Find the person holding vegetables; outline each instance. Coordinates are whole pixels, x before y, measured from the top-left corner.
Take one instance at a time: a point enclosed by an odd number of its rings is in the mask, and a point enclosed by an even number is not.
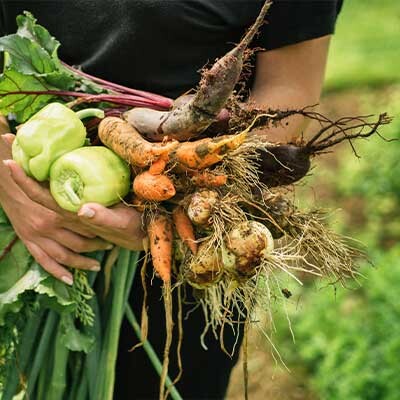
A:
[[[60,57],[71,65],[81,65],[84,71],[113,82],[175,98],[198,85],[198,70],[230,49],[237,42],[256,17],[264,1],[192,0],[168,1],[148,0],[93,1],[87,0],[49,2],[0,0],[1,12],[0,26],[2,35],[15,31],[15,16],[27,9],[61,41]],[[110,249],[115,245],[132,250],[142,250],[145,234],[142,228],[141,213],[121,203],[110,208],[94,203],[85,204],[76,215],[62,209],[54,201],[47,186],[28,177],[11,158],[11,147],[14,137],[9,131],[7,121],[1,119],[0,159],[0,204],[9,218],[16,232],[36,260],[46,271],[67,284],[72,284],[72,275],[66,267],[72,266],[86,270],[101,270],[98,261],[81,254],[89,251]],[[251,90],[249,100],[261,107],[276,109],[298,108],[319,103],[330,39],[342,2],[338,0],[316,1],[276,1],[272,6],[265,23],[253,45],[256,50],[248,86]],[[237,360],[237,352],[231,360],[220,348],[218,340],[206,336],[207,352],[201,347],[199,339],[204,323],[203,314],[196,309],[184,323],[185,338],[182,346],[183,374],[177,386],[184,398],[208,399],[221,398],[225,395],[231,369]],[[141,348],[130,354],[126,351],[132,346],[133,336],[128,326],[123,326],[117,370],[116,398],[157,398],[158,379]],[[161,352],[163,338],[156,325],[163,319],[163,306],[160,297],[160,288],[154,283],[149,292],[149,341]],[[291,117],[289,125],[261,132],[269,141],[287,142],[300,135],[306,127],[305,121],[301,116]],[[131,302],[134,310],[140,315],[141,299],[141,280],[136,277]],[[235,345],[235,335],[225,331],[225,344],[230,351]],[[177,368],[176,361],[171,360],[171,376]]]

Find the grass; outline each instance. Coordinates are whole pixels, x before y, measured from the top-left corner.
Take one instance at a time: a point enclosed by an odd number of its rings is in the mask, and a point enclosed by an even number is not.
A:
[[[325,91],[340,90],[363,86],[378,86],[396,82],[400,82],[400,8],[398,0],[346,0],[338,20],[336,32],[332,40],[326,75]]]

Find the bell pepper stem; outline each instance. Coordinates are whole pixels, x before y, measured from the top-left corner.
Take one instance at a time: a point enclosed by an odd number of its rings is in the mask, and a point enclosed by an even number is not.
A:
[[[77,117],[82,120],[82,119],[90,117],[94,117],[102,119],[105,117],[105,114],[103,110],[94,108],[88,108],[76,112]]]
[[[64,188],[65,192],[69,199],[71,203],[72,203],[75,205],[79,205],[81,202],[81,200],[74,190],[73,187],[73,183],[72,185],[73,180],[71,179],[67,179],[64,183]]]

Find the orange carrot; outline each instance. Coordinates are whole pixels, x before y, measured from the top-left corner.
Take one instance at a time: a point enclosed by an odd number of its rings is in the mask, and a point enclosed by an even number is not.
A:
[[[152,258],[153,267],[163,281],[165,283],[169,283],[171,279],[172,253],[172,225],[169,217],[164,213],[159,212],[149,220],[147,230],[150,243],[150,251]]]
[[[177,165],[176,169],[181,172],[189,170],[199,170],[204,169],[221,161],[228,152],[237,149],[245,140],[248,132],[244,132],[234,135],[226,135],[213,138],[206,138],[191,142],[181,142],[178,146],[170,155],[171,159],[176,162]]]
[[[225,175],[217,175],[210,171],[203,171],[199,172],[195,172],[191,178],[192,183],[197,187],[219,187],[225,185],[227,182],[228,177]]]
[[[127,122],[117,117],[107,117],[100,122],[98,132],[100,140],[108,147],[130,164],[140,167],[144,167],[148,166],[162,156],[168,154],[180,144],[176,141],[167,141],[159,143],[151,143],[147,141],[140,135],[138,131]]]
[[[197,254],[197,245],[195,237],[194,230],[193,226],[189,218],[182,207],[178,205],[173,211],[172,215],[174,224],[177,232],[182,241],[188,246],[193,254]]]
[[[161,174],[157,175],[153,175],[150,171],[146,171],[134,177],[133,186],[133,191],[139,198],[147,200],[160,202],[172,198],[176,193],[175,188],[170,178],[165,175]]]
[[[162,174],[162,173],[165,169],[167,164],[168,156],[163,156],[161,157],[152,163],[149,169],[149,172],[154,175]]]

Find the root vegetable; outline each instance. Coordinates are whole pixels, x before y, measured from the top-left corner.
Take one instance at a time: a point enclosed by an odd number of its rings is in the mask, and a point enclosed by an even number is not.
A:
[[[179,143],[174,141],[159,143],[151,143],[147,141],[127,122],[117,117],[108,117],[100,122],[98,132],[100,140],[127,162],[132,165],[143,168],[149,165],[161,157],[167,155],[176,148]]]
[[[246,132],[235,135],[226,135],[213,138],[207,138],[198,140],[194,142],[186,142],[180,143],[170,155],[171,159],[177,164],[176,169],[177,171],[182,172],[189,170],[200,170],[211,166],[221,161],[227,153],[236,149],[242,144],[243,144],[247,136]]]
[[[274,247],[273,237],[268,229],[261,223],[254,221],[247,221],[240,224],[229,232],[225,240],[226,247],[228,251],[223,261],[228,260],[226,263],[230,264],[230,267],[241,276],[250,276],[255,273],[255,269],[260,263],[263,257],[273,251]]]
[[[178,205],[174,210],[172,215],[174,224],[177,232],[180,238],[190,249],[193,254],[197,254],[197,245],[193,226],[189,218],[182,207]]]
[[[267,185],[271,187],[286,185],[294,183],[304,177],[310,169],[310,160],[313,156],[324,153],[330,148],[344,141],[348,141],[356,155],[355,149],[352,143],[352,139],[363,138],[367,138],[378,132],[380,127],[391,122],[392,118],[385,113],[380,114],[376,121],[369,121],[370,116],[348,117],[342,117],[336,121],[332,121],[318,113],[303,109],[283,112],[277,112],[278,118],[281,119],[285,116],[294,115],[301,115],[312,120],[317,120],[322,126],[318,132],[312,136],[310,140],[304,143],[293,143],[278,145],[267,145],[265,149],[267,151],[261,153],[260,170],[260,180]],[[262,117],[263,113],[258,116]]]
[[[187,279],[191,285],[197,288],[203,289],[219,280],[222,276],[223,272],[223,264],[220,250],[206,242],[199,245],[197,256],[192,259],[192,261],[186,274]]]
[[[140,198],[146,200],[159,202],[167,200],[173,197],[176,193],[174,185],[170,178],[164,174],[154,175],[148,171],[145,171],[135,177],[133,184],[133,190],[136,195]]]
[[[202,226],[206,226],[210,224],[212,215],[213,209],[216,205],[218,201],[219,197],[218,193],[212,190],[206,190],[206,189],[194,193],[191,197],[187,212],[189,218],[194,224]]]
[[[172,223],[166,213],[161,212],[157,212],[149,221],[147,229],[150,245],[150,251],[152,258],[153,267],[163,281],[165,283],[170,282],[171,278],[172,252]]]
[[[227,182],[228,178],[227,175],[218,175],[210,171],[202,171],[198,173],[195,173],[191,178],[191,182],[197,187],[217,187],[224,186]]]
[[[199,87],[192,99],[168,112],[159,112],[141,108],[137,108],[127,112],[124,117],[143,134],[152,137],[162,137],[166,136],[179,140],[187,140],[195,137],[206,129],[216,120],[217,116],[225,105],[240,77],[246,55],[245,51],[263,23],[271,2],[267,1],[263,6],[256,20],[238,45],[215,63],[210,69],[203,71]]]
[[[278,145],[280,146],[267,147],[265,151],[260,152],[259,167],[260,165],[259,171],[260,181],[270,187],[292,184],[302,178],[309,172],[311,165],[311,161],[310,159],[311,153],[307,151],[307,147],[301,147],[293,145]]]
[[[172,198],[176,193],[174,185],[171,179],[163,173],[167,163],[167,155],[157,160],[150,166],[149,170],[139,174],[135,178],[133,184],[133,191],[141,199],[160,202]]]

